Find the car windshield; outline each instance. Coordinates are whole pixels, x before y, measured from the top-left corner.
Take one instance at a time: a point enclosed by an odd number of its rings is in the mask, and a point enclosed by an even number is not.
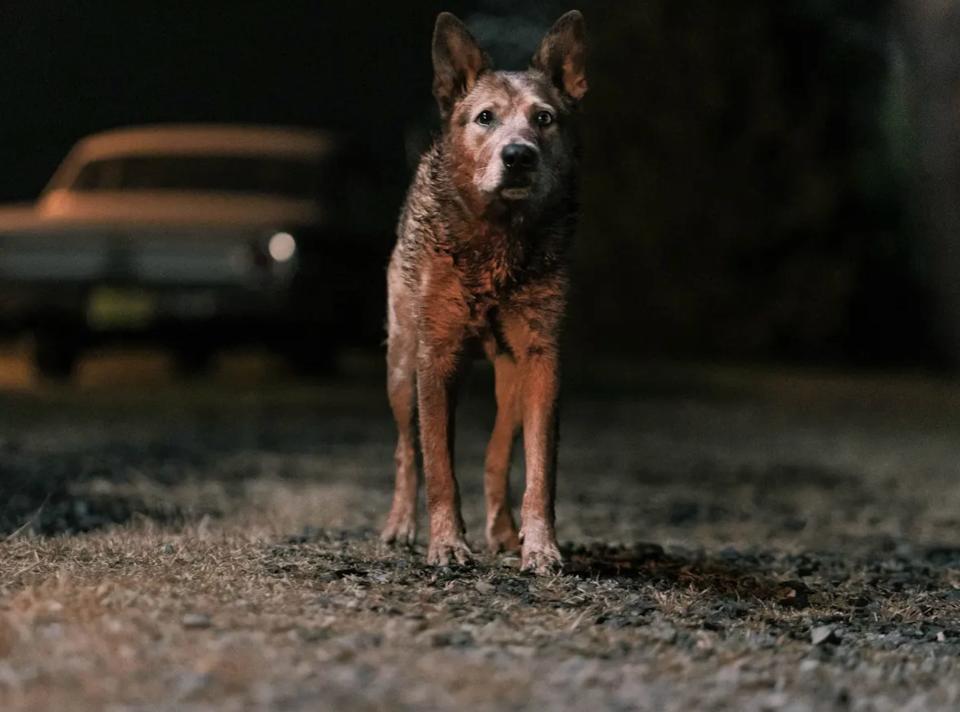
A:
[[[133,156],[112,158],[93,161],[82,167],[72,187],[75,191],[157,191],[215,191],[270,194],[293,198],[309,199],[318,198],[320,190],[320,165],[316,162],[281,157],[202,155],[175,155],[171,156]]]

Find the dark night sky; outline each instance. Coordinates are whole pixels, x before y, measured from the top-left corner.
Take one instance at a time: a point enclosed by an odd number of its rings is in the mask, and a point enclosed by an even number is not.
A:
[[[86,134],[118,126],[157,122],[223,121],[305,125],[341,131],[363,144],[378,181],[372,219],[389,236],[409,175],[411,149],[424,147],[438,120],[431,96],[430,37],[437,12],[449,9],[465,19],[500,68],[521,68],[554,18],[575,5],[585,12],[590,38],[589,91],[582,122],[584,138],[582,234],[575,256],[578,286],[592,295],[571,323],[615,348],[686,353],[834,358],[838,355],[924,353],[929,278],[920,270],[923,244],[911,233],[908,162],[892,162],[892,145],[909,156],[910,132],[889,120],[910,92],[895,93],[886,67],[892,45],[886,0],[793,0],[784,3],[646,0],[642,3],[552,0],[460,0],[375,3],[307,1],[178,3],[63,0],[1,0],[0,5],[0,202],[33,200],[70,147]],[[645,304],[644,308],[624,312],[625,303]]]
[[[434,120],[430,94],[429,40],[435,14],[445,8],[469,18],[480,4],[496,13],[504,3],[490,0],[484,3],[446,2],[360,3],[293,0],[271,3],[173,3],[83,2],[79,0],[5,0],[0,5],[0,166],[0,201],[33,199],[73,141],[85,134],[119,125],[171,121],[239,121],[311,125],[347,131],[364,141],[391,166],[402,165],[404,133],[411,124],[427,125]],[[542,19],[545,30],[555,2],[526,3],[523,12]]]

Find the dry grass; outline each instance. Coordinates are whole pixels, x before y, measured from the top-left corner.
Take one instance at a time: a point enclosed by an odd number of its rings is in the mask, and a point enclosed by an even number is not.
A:
[[[35,506],[9,518],[0,548],[0,710],[115,710],[650,709],[822,710],[955,709],[960,702],[960,553],[955,544],[960,498],[956,468],[960,453],[952,395],[940,395],[931,409],[921,408],[928,385],[898,384],[892,403],[875,394],[868,409],[856,409],[850,383],[826,387],[818,376],[803,389],[793,375],[779,391],[768,373],[757,396],[732,389],[623,397],[572,397],[566,408],[560,514],[569,565],[564,575],[542,579],[519,575],[516,559],[480,557],[472,567],[439,570],[423,567],[423,553],[383,549],[374,534],[389,500],[390,425],[377,387],[213,384],[194,394],[174,388],[161,397],[146,388],[114,398],[110,389],[21,393],[0,399],[15,414],[0,445],[0,463],[12,482],[49,476],[45,487],[26,487]],[[480,532],[478,465],[490,408],[469,398],[460,447],[468,527]],[[825,625],[830,635],[815,645],[810,636]]]

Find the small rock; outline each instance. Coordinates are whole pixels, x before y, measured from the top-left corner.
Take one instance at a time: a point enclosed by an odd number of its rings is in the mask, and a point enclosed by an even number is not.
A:
[[[487,595],[493,592],[496,588],[491,583],[484,581],[479,581],[475,584],[475,588],[480,594]]]
[[[350,659],[355,653],[380,647],[383,643],[383,637],[380,633],[360,632],[341,636],[333,640],[334,645],[338,648],[340,652],[347,652]]]
[[[422,631],[426,628],[426,623],[422,620],[395,618],[388,621],[384,627],[384,634],[388,639],[393,640],[408,638]]]
[[[174,681],[175,699],[180,700],[187,700],[194,697],[208,687],[212,681],[212,677],[209,673],[185,672],[176,677]]]
[[[173,545],[169,543],[165,543],[161,549],[161,553],[165,555],[171,555],[175,553],[175,549]]]
[[[318,642],[330,637],[330,631],[324,628],[297,626],[294,630],[295,634],[299,640],[309,643],[312,642]]]
[[[810,589],[803,582],[797,581],[787,581],[780,584],[776,592],[777,598],[777,602],[782,606],[792,608],[800,609],[808,607]]]
[[[193,629],[209,628],[212,624],[211,618],[208,615],[200,613],[190,613],[184,615],[181,620],[181,624],[186,628]]]
[[[521,658],[529,659],[534,657],[538,651],[534,646],[526,645],[506,645],[506,651],[512,655]]]
[[[471,646],[475,643],[473,637],[469,632],[463,631],[443,631],[434,633],[430,637],[430,642],[435,647],[466,647]]]
[[[837,642],[837,638],[834,627],[830,625],[821,625],[812,629],[811,634],[811,643],[816,646],[825,644],[829,642]]]
[[[647,627],[648,634],[655,640],[667,643],[672,643],[677,640],[678,633],[676,628],[667,620],[657,615]]]
[[[617,629],[625,628],[636,624],[636,622],[627,616],[621,615],[613,615],[604,618],[603,624],[609,627]]]

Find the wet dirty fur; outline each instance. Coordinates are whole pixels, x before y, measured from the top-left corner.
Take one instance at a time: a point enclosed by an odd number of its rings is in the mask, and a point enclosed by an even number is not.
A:
[[[457,379],[473,356],[481,352],[494,364],[497,416],[485,458],[486,542],[490,551],[522,550],[522,568],[542,573],[555,569],[562,562],[553,529],[559,376],[559,337],[565,309],[567,286],[566,251],[576,223],[576,145],[573,120],[586,88],[582,15],[574,11],[562,16],[544,38],[527,72],[497,72],[461,22],[447,12],[438,17],[433,40],[434,90],[443,121],[443,131],[421,160],[399,221],[398,240],[388,269],[388,393],[398,430],[395,494],[382,538],[388,542],[411,543],[416,539],[418,484],[415,437],[419,426],[429,519],[428,564],[465,563],[472,553],[467,545],[453,465],[453,428]],[[521,429],[524,434],[526,481],[518,532],[509,498],[508,473],[513,443]]]

